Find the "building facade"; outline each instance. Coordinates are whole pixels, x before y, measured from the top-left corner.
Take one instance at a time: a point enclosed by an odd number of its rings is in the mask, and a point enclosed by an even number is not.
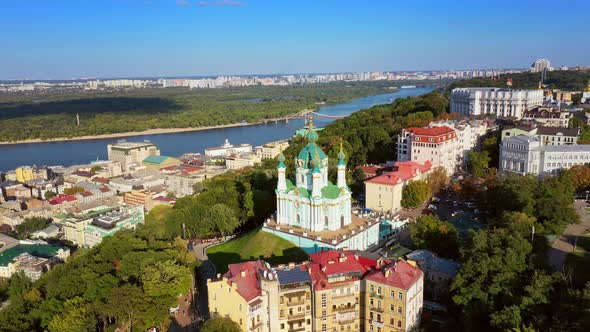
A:
[[[547,107],[536,107],[536,108],[523,112],[522,120],[529,121],[534,121],[539,123],[544,126],[553,127],[560,127],[567,128],[569,124],[571,117],[571,113],[567,111],[563,111]]]
[[[451,95],[451,112],[457,113],[462,116],[485,115],[492,115],[498,117],[513,117],[518,119],[522,118],[524,112],[531,109],[536,106],[543,105],[543,90],[516,90],[497,88],[457,88],[452,90]]]
[[[128,172],[135,166],[141,165],[142,161],[146,159],[147,157],[155,155],[160,155],[160,151],[155,144],[150,143],[149,141],[143,142],[130,142],[120,141],[114,144],[108,144],[107,148],[108,156],[108,160],[111,161],[120,163],[123,172]]]
[[[205,148],[205,155],[212,157],[221,157],[230,155],[234,154],[247,153],[252,153],[253,149],[251,144],[246,144],[234,145],[230,144],[229,140],[225,139],[224,145],[217,147]]]
[[[455,130],[447,126],[440,126],[424,128],[412,127],[402,130],[398,136],[397,147],[397,161],[411,161],[421,164],[430,163],[432,168],[442,167],[449,175],[454,173],[461,162],[463,153]]]
[[[326,249],[346,248],[357,250],[364,250],[373,245],[377,244],[379,240],[379,222],[353,216],[351,209],[351,192],[346,183],[346,163],[341,144],[337,165],[337,184],[328,181],[328,158],[316,143],[318,136],[310,119],[309,128],[304,136],[307,142],[296,158],[295,183],[286,178],[285,157],[280,153],[278,167],[278,182],[276,191],[277,203],[277,210],[274,218],[268,219],[263,226],[263,231],[270,232],[294,243],[306,251],[311,253]]]
[[[511,137],[503,140],[500,146],[500,170],[524,175],[528,174],[545,175],[557,174],[561,170],[570,168],[575,165],[590,164],[590,145],[542,145],[539,138],[520,135],[522,136]]]
[[[209,307],[212,315],[227,316],[237,323],[242,331],[271,332],[282,332],[371,331],[375,332],[408,331],[419,323],[422,309],[423,293],[423,274],[421,270],[402,260],[374,260],[360,256],[350,251],[339,251],[333,250],[310,255],[311,261],[300,264],[281,265],[274,268],[260,260],[228,265],[229,271],[222,276],[207,280]]]
[[[401,210],[401,204],[403,188],[406,184],[413,180],[419,180],[424,179],[431,170],[431,165],[429,160],[424,165],[411,161],[405,161],[403,162],[397,162],[393,165],[398,169],[394,171],[377,176],[365,181],[365,192],[366,196],[365,203],[366,208],[376,211],[387,212],[396,212]]]

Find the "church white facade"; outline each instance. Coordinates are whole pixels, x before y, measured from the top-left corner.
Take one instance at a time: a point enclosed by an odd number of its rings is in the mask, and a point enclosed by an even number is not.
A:
[[[295,159],[296,167],[295,183],[286,178],[286,168],[283,155],[279,155],[278,174],[278,182],[276,191],[277,203],[276,222],[280,225],[296,226],[312,232],[335,231],[343,228],[351,223],[351,193],[346,183],[345,175],[346,169],[345,156],[341,148],[339,155],[337,181],[335,185],[328,180],[328,158],[316,143],[318,136],[312,124],[304,136],[307,143]]]

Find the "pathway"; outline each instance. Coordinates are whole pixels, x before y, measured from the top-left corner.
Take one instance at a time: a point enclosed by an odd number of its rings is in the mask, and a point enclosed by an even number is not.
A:
[[[575,200],[575,208],[580,218],[580,223],[568,225],[564,233],[553,242],[552,247],[549,252],[549,264],[556,270],[562,270],[568,253],[572,253],[574,250],[574,245],[577,236],[584,234],[590,230],[590,215],[586,209],[590,206],[583,200]]]

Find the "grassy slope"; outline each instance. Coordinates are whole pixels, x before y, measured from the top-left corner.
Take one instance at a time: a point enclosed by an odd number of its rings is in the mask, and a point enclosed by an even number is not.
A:
[[[277,264],[302,261],[307,259],[307,254],[292,243],[275,235],[267,233],[257,229],[229,242],[210,248],[207,252],[208,256],[216,266],[219,273],[224,273],[227,269],[228,264],[261,258],[273,265]]]

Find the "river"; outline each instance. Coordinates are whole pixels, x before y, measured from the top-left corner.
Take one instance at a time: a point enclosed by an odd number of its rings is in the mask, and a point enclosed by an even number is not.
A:
[[[129,141],[138,141],[149,140],[159,147],[162,155],[179,156],[187,152],[203,152],[205,148],[222,145],[226,137],[233,144],[249,143],[255,146],[270,142],[292,137],[295,131],[304,126],[304,119],[294,119],[287,123],[283,122],[186,132],[131,136],[124,138]],[[9,170],[24,165],[62,165],[66,166],[86,163],[98,159],[107,160],[107,144],[115,142],[121,138],[102,138],[98,139],[56,142],[33,143],[6,145],[0,146],[0,170]],[[408,88],[389,93],[375,95],[357,99],[346,103],[330,105],[322,107],[317,111],[322,114],[336,116],[345,115],[380,104],[390,103],[394,99],[420,95],[432,91],[432,88]],[[322,117],[314,117],[314,126],[323,127],[335,120]]]

